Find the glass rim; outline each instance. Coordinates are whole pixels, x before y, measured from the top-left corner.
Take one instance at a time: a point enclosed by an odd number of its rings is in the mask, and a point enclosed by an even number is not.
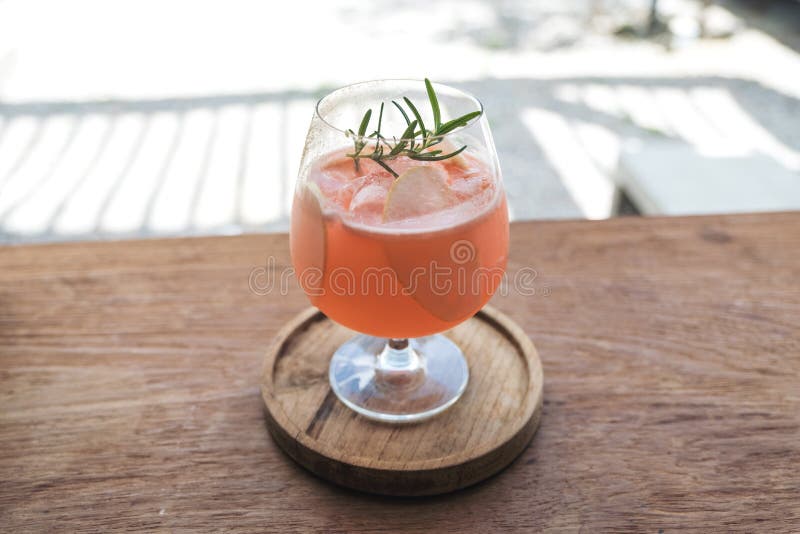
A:
[[[468,121],[467,123],[441,135],[420,136],[411,138],[400,138],[383,136],[386,140],[390,139],[395,142],[405,141],[406,142],[417,141],[441,140],[453,134],[468,129],[480,121],[485,116],[485,109],[482,102],[475,96],[461,89],[448,85],[436,82],[430,82],[435,87],[442,87],[455,92],[476,104],[479,114]],[[314,115],[329,128],[338,132],[347,137],[354,137],[348,132],[351,130],[344,130],[334,125],[325,118],[320,111],[320,107],[324,100],[341,91],[357,87],[362,85],[389,82],[412,82],[424,85],[424,79],[400,78],[390,78],[388,79],[376,79],[357,82],[339,87],[329,92],[318,100],[314,108]],[[368,139],[367,135],[361,139]],[[357,134],[354,138],[360,138]]]

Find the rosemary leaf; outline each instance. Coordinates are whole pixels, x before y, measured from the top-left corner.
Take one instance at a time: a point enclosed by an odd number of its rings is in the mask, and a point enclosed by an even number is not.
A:
[[[392,100],[392,104],[396,105],[395,106],[400,112],[405,120],[405,121],[407,125],[411,122],[406,112],[405,111],[396,101]]]
[[[428,97],[430,102],[433,114],[434,124],[435,131],[439,132],[438,131],[441,124],[441,114],[439,105],[437,97],[431,83],[429,79],[425,78],[424,80]]]
[[[384,104],[385,103],[381,102],[380,110],[379,113],[378,124],[376,132],[378,138],[380,138],[380,133],[382,121],[382,117],[384,109]]]
[[[417,121],[415,120],[409,124],[407,128],[402,135],[400,141],[396,143],[395,147],[390,151],[389,155],[394,156],[399,154],[405,149],[406,145],[410,142],[412,147],[409,149],[413,151],[414,145],[413,136]]]
[[[390,168],[387,164],[380,160],[375,160],[376,163],[382,167],[388,172],[395,178],[398,178],[399,176],[394,170]]]
[[[422,120],[420,113],[414,105],[407,97],[403,97],[403,98],[407,105],[414,115],[417,120],[420,127],[422,133],[422,137],[427,137],[427,131]]]
[[[408,154],[408,158],[419,161],[439,161],[453,157],[459,154],[468,147],[465,145],[459,149],[451,153],[442,155],[437,155],[431,156],[430,153],[416,153]]]
[[[451,120],[446,123],[441,125],[436,131],[436,135],[443,135],[453,130],[458,127],[466,125],[469,121],[481,114],[481,111],[474,111],[456,119]]]
[[[366,132],[371,116],[372,112],[371,108],[368,109],[363,118],[359,128],[358,135],[359,137],[363,138]]]

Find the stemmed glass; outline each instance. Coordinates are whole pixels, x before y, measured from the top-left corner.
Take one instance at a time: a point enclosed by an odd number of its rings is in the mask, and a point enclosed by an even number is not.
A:
[[[457,401],[468,384],[469,368],[461,350],[442,333],[473,316],[495,292],[504,274],[508,245],[508,217],[499,164],[485,112],[477,98],[455,88],[418,80],[384,80],[359,83],[333,91],[318,102],[308,133],[295,190],[290,235],[292,260],[300,283],[312,303],[333,320],[359,333],[334,352],[328,372],[332,389],[344,404],[368,418],[389,422],[415,422],[442,412]]]

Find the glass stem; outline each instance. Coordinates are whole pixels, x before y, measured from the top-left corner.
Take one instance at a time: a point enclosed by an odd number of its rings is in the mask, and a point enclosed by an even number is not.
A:
[[[417,353],[410,345],[408,339],[389,339],[384,349],[378,356],[377,369],[379,373],[391,374],[395,375],[400,374],[415,374],[423,371],[423,363],[420,357]]]

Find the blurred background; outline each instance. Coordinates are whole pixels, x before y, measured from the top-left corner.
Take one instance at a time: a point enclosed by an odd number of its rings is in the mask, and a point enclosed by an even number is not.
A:
[[[485,103],[498,149],[514,220],[800,210],[800,2],[796,0],[558,0],[364,0],[265,2],[234,0],[159,1],[141,0],[0,0],[0,243],[129,238],[286,230],[294,180],[314,102],[333,88],[366,79],[426,77],[471,91]]]

